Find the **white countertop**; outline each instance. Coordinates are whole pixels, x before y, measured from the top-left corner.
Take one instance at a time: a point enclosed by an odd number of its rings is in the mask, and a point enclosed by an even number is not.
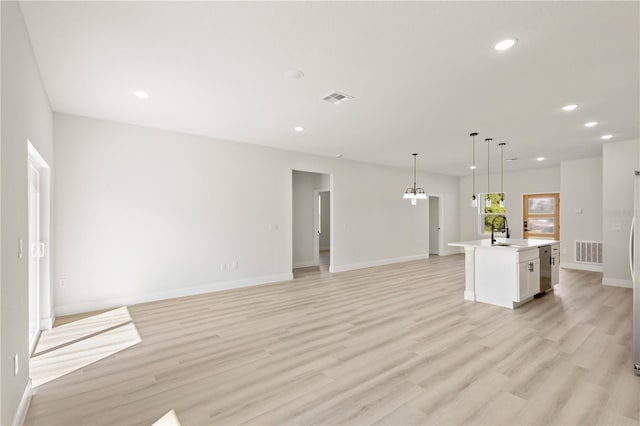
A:
[[[554,244],[558,244],[561,242],[556,240],[532,239],[496,238],[496,244],[491,245],[490,237],[486,239],[450,243],[447,245],[469,248],[482,248],[503,249],[519,251]],[[499,244],[509,244],[507,245],[497,245]]]

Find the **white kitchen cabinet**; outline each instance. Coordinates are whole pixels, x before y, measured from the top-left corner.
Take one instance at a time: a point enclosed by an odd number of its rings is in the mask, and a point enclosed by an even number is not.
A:
[[[450,246],[465,248],[465,287],[464,296],[465,300],[482,302],[513,309],[533,299],[534,295],[540,292],[540,247],[548,246],[557,247],[556,254],[551,266],[559,267],[559,241],[536,239],[508,239],[500,238],[492,244],[490,239],[449,243]],[[556,283],[559,277],[557,268],[554,277]],[[545,262],[550,262],[549,257],[545,257]]]
[[[559,283],[560,267],[560,244],[552,244],[551,261],[551,284],[552,286]]]
[[[538,257],[534,259],[529,259],[518,263],[518,283],[517,287],[518,291],[515,302],[521,302],[531,297],[540,291],[540,261]]]

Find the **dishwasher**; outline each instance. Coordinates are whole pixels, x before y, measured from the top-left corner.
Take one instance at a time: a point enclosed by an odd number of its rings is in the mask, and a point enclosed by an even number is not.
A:
[[[540,294],[544,294],[552,288],[552,283],[551,258],[552,248],[549,244],[548,246],[543,246],[539,248],[540,274]]]

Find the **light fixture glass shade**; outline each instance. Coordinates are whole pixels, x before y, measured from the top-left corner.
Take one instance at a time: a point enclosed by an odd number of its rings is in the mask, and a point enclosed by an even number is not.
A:
[[[492,204],[492,202],[490,198],[488,196],[485,201],[485,206],[488,208],[490,208]]]
[[[407,188],[403,196],[404,199],[427,199],[427,196],[423,188],[415,188],[415,192],[414,193],[414,188]]]
[[[477,198],[474,194],[471,199],[471,207],[477,208],[478,206]]]
[[[413,206],[417,205],[417,200],[416,198],[412,198],[411,201],[411,205],[415,205]]]

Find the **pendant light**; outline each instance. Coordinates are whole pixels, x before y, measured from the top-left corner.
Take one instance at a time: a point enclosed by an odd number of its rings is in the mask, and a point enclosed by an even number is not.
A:
[[[471,206],[477,209],[478,201],[476,196],[475,175],[476,166],[475,157],[475,138],[478,134],[477,131],[469,134],[472,138],[472,163],[471,167],[472,171],[472,182],[473,190],[471,200]]]
[[[487,142],[487,192],[486,196],[485,205],[487,208],[491,207],[491,199],[489,195],[490,193],[490,144],[493,140],[492,138],[488,138],[484,140]]]
[[[411,205],[417,205],[417,199],[427,199],[427,196],[423,188],[416,187],[416,161],[417,153],[413,153],[414,163],[414,178],[413,187],[407,188],[404,194],[403,199],[411,199]]]
[[[501,187],[500,202],[499,204],[502,209],[505,205],[504,200],[504,186],[503,188],[504,172],[503,170],[504,166],[504,147],[507,143],[499,143],[499,144],[501,151]]]

